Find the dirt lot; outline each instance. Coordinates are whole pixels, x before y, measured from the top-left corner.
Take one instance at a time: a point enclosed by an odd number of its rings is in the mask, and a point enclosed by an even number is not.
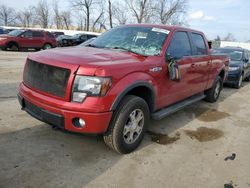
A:
[[[250,91],[250,84],[245,83],[243,88],[238,90],[225,87],[217,104],[209,104],[202,101],[170,116],[161,121],[150,123],[149,131],[140,148],[132,154],[126,155],[118,155],[105,146],[101,137],[93,137],[53,130],[50,126],[38,121],[21,111],[16,97],[19,83],[22,77],[22,70],[27,53],[7,52],[0,52],[0,176],[0,187],[36,187],[44,187],[49,188],[64,187],[134,187],[203,188],[223,188],[226,184],[242,188],[250,187]],[[228,156],[230,160],[223,160]]]

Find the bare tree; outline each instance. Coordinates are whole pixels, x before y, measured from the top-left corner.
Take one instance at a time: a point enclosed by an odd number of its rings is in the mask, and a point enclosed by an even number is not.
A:
[[[70,29],[70,25],[72,24],[71,13],[70,11],[62,11],[61,16],[60,16],[62,20],[62,22],[67,30]]]
[[[126,0],[126,3],[131,11],[132,11],[132,15],[136,18],[138,24],[139,23],[147,22],[151,13],[152,9],[151,5],[150,0]]]
[[[108,10],[109,20],[110,28],[113,28],[113,22],[112,15],[113,17],[112,13],[113,14],[112,8],[112,4],[111,0],[108,0]]]
[[[21,25],[23,27],[29,27],[33,26],[34,18],[34,7],[30,6],[31,7],[26,8],[22,11],[20,11],[17,15],[17,19],[19,23],[19,25]]]
[[[85,13],[86,19],[86,30],[89,31],[90,27],[90,12],[92,7],[95,3],[97,1],[93,0],[73,0],[72,3],[73,7],[74,7],[81,10]]]
[[[155,9],[158,15],[159,15],[160,21],[163,24],[171,24],[179,25],[178,22],[181,22],[180,17],[181,14],[186,14],[187,4],[187,0],[159,0],[158,3],[156,3]]]
[[[58,0],[54,0],[52,4],[54,14],[53,16],[53,20],[55,24],[57,29],[62,29],[63,27],[62,23],[62,19],[59,11]]]
[[[42,28],[48,28],[49,24],[49,4],[48,6],[47,0],[40,0],[36,8],[37,22]]]
[[[123,4],[119,4],[119,6],[117,6],[113,5],[112,10],[113,17],[115,21],[116,21],[118,25],[122,25],[127,23],[128,19],[129,19],[128,8],[127,6]]]
[[[17,17],[16,14],[15,10],[13,8],[5,6],[6,5],[1,5],[0,8],[0,23],[1,21],[3,25],[7,26],[14,23],[15,22]]]
[[[226,35],[227,36],[222,39],[225,41],[236,41],[236,40],[233,34],[232,33],[229,33]]]

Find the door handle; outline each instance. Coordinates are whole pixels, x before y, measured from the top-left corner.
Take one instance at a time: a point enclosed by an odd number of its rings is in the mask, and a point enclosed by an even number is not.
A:
[[[192,66],[190,67],[195,68],[195,64],[194,63],[190,65]]]

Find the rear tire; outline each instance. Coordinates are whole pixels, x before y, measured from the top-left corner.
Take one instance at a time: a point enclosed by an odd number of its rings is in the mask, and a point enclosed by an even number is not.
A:
[[[105,143],[112,149],[121,154],[126,154],[131,152],[135,150],[140,144],[144,136],[147,124],[149,120],[149,109],[147,103],[142,98],[131,95],[127,95],[121,103],[118,108],[114,113],[109,129],[103,136]]]
[[[51,49],[52,47],[52,45],[47,43],[47,45],[46,43],[43,47],[44,50]]]
[[[218,99],[223,86],[222,80],[220,76],[218,76],[215,81],[213,87],[208,90],[205,92],[206,96],[205,101],[212,103],[216,102]]]

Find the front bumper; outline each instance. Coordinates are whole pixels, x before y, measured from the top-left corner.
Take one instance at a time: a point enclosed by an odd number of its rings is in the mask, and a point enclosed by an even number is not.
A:
[[[22,110],[25,110],[29,114],[39,120],[46,123],[60,128],[68,131],[75,132],[93,134],[101,134],[106,132],[108,128],[110,121],[112,117],[112,112],[94,112],[96,113],[77,111],[79,110],[68,110],[60,108],[46,104],[42,101],[35,100],[30,96],[20,92],[18,95],[19,102],[22,107]],[[80,128],[75,126],[73,120],[76,118],[82,118],[85,122],[85,126]]]
[[[229,84],[237,83],[238,82],[240,77],[240,73],[232,74],[229,73],[227,77],[227,78],[224,83]]]

